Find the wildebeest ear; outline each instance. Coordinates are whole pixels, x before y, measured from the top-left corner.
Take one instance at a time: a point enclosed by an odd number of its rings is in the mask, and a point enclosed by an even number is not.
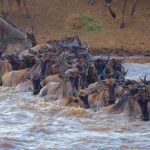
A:
[[[78,34],[75,32],[74,35],[76,38],[79,38]]]

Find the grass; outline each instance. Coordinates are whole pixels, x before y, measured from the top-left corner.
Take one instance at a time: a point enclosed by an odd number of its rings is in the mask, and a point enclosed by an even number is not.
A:
[[[68,32],[71,32],[76,31],[82,34],[86,34],[99,32],[102,28],[102,27],[100,23],[94,16],[88,13],[84,13],[80,14],[76,14],[72,15],[69,17],[68,18],[66,22],[67,26],[67,28],[66,28]]]
[[[82,15],[81,13],[81,17],[84,24],[83,28],[80,30],[84,33],[90,33],[97,32],[101,30],[101,24],[100,24],[98,20],[97,22],[97,19],[93,16],[87,13],[83,13]]]

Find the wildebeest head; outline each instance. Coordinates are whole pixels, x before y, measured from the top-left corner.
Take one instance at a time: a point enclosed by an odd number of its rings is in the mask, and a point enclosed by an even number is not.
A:
[[[38,63],[37,61],[36,63],[32,68],[30,72],[31,76],[31,78],[33,85],[33,90],[34,94],[40,93],[39,92],[41,88],[41,86],[40,82],[47,76],[51,74],[51,55],[47,54],[49,53],[44,53],[40,59]]]
[[[115,79],[111,78],[112,79],[107,79],[102,81],[105,87],[106,87],[107,92],[107,96],[108,106],[110,104],[114,104],[115,103],[116,93],[115,94],[116,91],[115,90],[117,86],[117,81]]]
[[[27,40],[31,41],[32,47],[36,46],[37,44],[36,37],[35,39],[35,34],[33,30],[33,26],[32,28],[27,28],[27,30],[26,34]]]
[[[80,90],[78,93],[79,100],[81,101],[86,109],[90,108],[90,106],[88,100],[88,95],[85,90]]]
[[[80,49],[86,49],[89,47],[85,44],[87,43],[81,43],[81,42],[78,35],[75,33],[74,32],[73,36],[65,36],[65,38],[59,41],[59,46],[63,48],[67,48]]]
[[[141,112],[142,120],[145,121],[149,121],[149,115],[148,106],[148,102],[150,98],[150,90],[146,87],[142,85],[138,85],[135,87],[129,88],[129,94],[130,96],[134,96],[136,100],[139,105]]]
[[[30,77],[29,77],[32,82],[33,90],[33,94],[35,95],[39,93],[41,89],[41,80],[39,74],[39,65],[37,64],[35,64],[31,70],[30,73]]]

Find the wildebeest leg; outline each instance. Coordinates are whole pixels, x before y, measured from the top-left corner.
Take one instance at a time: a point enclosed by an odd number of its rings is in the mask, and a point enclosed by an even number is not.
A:
[[[105,3],[110,13],[114,19],[116,18],[116,14],[112,11],[111,6],[112,0],[105,0]]]
[[[93,5],[95,1],[96,0],[88,0],[88,3],[91,5]]]
[[[9,0],[8,5],[8,15],[10,12],[12,7],[13,1],[14,0]]]
[[[4,15],[4,11],[3,4],[3,0],[0,0],[1,7],[1,11],[2,17]]]
[[[42,79],[39,78],[37,79],[32,79],[33,93],[35,95],[39,93],[42,87],[41,88],[40,80]]]
[[[2,86],[2,77],[0,77],[0,86]]]
[[[72,92],[73,96],[76,96],[76,94],[78,90],[78,82],[79,78],[77,77],[70,77],[71,86],[72,88]]]
[[[136,2],[134,4],[132,8],[131,15],[132,17],[134,15],[135,9],[139,1],[140,0],[136,0]]]
[[[27,17],[27,18],[31,18],[30,14],[29,13],[27,5],[27,1],[26,0],[22,0],[23,4],[24,5]]]
[[[86,96],[79,96],[81,101],[83,102],[84,106],[86,109],[90,108],[90,106],[88,100],[88,95],[84,95]]]
[[[122,11],[122,20],[120,26],[120,28],[124,28],[125,23],[124,22],[124,16],[126,5],[127,0],[124,0]]]

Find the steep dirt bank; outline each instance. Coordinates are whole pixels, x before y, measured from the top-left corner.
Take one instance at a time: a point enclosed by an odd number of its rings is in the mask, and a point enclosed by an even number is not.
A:
[[[130,17],[129,12],[131,9],[131,5],[132,1],[127,2],[128,7],[126,11],[126,27],[123,31],[119,29],[120,16],[122,0],[116,0],[113,4],[113,8],[117,15],[117,19],[113,20],[104,5],[103,1],[97,0],[96,5],[90,7],[87,3],[87,0],[32,0],[28,0],[29,7],[32,17],[31,19],[26,19],[21,16],[23,10],[18,13],[17,8],[13,7],[11,18],[20,26],[25,29],[28,26],[34,26],[35,30],[36,30],[37,36],[39,42],[44,42],[50,39],[59,39],[65,35],[66,31],[66,21],[68,17],[77,13],[83,13],[87,12],[91,14],[96,17],[99,21],[101,25],[101,29],[99,32],[90,34],[80,34],[81,40],[88,42],[91,47],[99,52],[102,50],[108,51],[111,50],[115,52],[122,51],[122,50],[134,53],[135,52],[149,51],[150,49],[150,10],[150,1],[146,0],[140,1],[139,5],[137,6],[137,10],[134,17]]]

